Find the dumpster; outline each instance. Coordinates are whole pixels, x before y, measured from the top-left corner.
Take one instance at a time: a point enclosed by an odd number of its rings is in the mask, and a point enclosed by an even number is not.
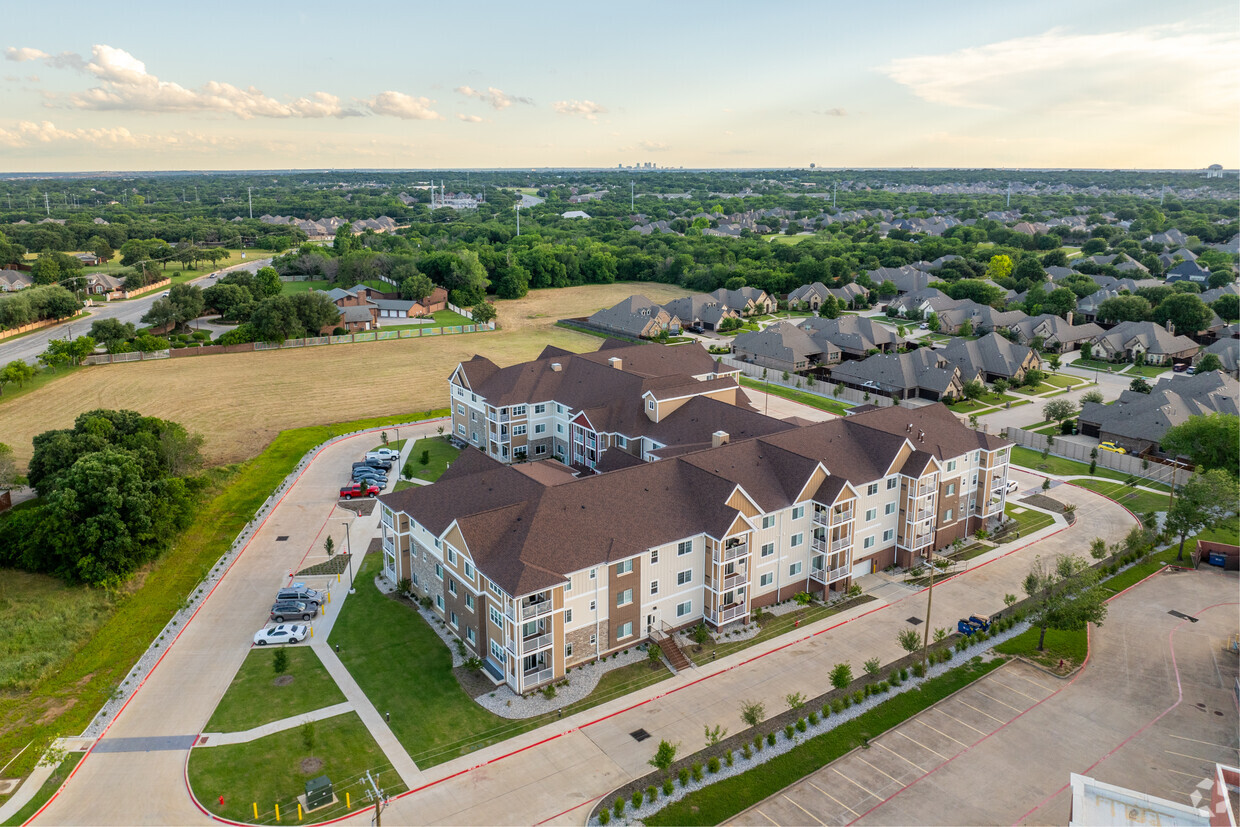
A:
[[[320,776],[305,783],[306,804],[308,811],[331,803],[333,799],[333,793],[331,783],[327,776]]]
[[[1209,565],[1221,567],[1225,567],[1226,563],[1226,556],[1224,553],[1216,552],[1210,552],[1207,561]]]

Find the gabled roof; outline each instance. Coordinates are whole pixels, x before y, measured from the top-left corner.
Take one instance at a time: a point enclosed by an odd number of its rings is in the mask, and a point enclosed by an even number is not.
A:
[[[1185,336],[1171,333],[1165,328],[1152,322],[1142,321],[1128,321],[1119,324],[1094,339],[1094,343],[1105,342],[1113,351],[1118,352],[1128,349],[1132,343],[1138,343],[1149,353],[1157,355],[1177,354],[1190,350],[1196,351],[1199,347],[1196,342]]]
[[[1032,353],[1029,347],[1013,343],[1004,337],[992,332],[975,340],[952,338],[939,353],[948,361],[960,368],[962,377],[970,377],[979,371],[989,374],[995,374],[1011,378],[1019,374]]]
[[[779,321],[760,330],[741,333],[735,338],[733,347],[736,352],[774,359],[794,364],[801,361],[811,361],[823,354],[823,346],[817,342],[801,327],[788,321]]]
[[[800,324],[820,346],[829,344],[839,349],[849,350],[863,353],[868,350],[885,346],[898,347],[904,344],[905,340],[894,331],[868,317],[853,315],[842,315],[835,319],[807,318]]]
[[[1149,394],[1125,389],[1113,404],[1084,403],[1080,416],[1080,421],[1098,426],[1104,433],[1158,443],[1169,427],[1186,422],[1191,416],[1219,413],[1238,414],[1237,400],[1240,395],[1240,383],[1218,370],[1193,376],[1177,376],[1157,382]]]
[[[905,392],[921,388],[939,393],[945,392],[956,378],[967,381],[975,377],[959,377],[959,368],[947,362],[938,352],[923,348],[908,353],[890,354],[876,354],[860,361],[847,361],[831,369],[832,380],[842,380],[864,386],[867,382],[872,383],[875,391],[885,395],[897,390]]]
[[[1038,328],[1044,326],[1051,331],[1047,335],[1062,343],[1069,343],[1094,339],[1103,333],[1102,328],[1093,322],[1077,325],[1069,325],[1065,319],[1054,314],[1048,313],[1022,319],[1011,326],[1026,342],[1038,334]]]

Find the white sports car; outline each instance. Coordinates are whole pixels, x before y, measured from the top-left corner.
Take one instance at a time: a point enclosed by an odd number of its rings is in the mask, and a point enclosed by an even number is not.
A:
[[[257,646],[263,646],[268,644],[293,643],[301,641],[308,635],[308,627],[304,625],[286,624],[281,624],[268,628],[262,629],[255,634],[253,641]]]

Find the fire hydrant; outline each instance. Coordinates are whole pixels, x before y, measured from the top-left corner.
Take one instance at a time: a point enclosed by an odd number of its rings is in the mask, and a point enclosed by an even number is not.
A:
[[[219,806],[223,807],[225,803],[225,798],[221,795],[219,798]]]

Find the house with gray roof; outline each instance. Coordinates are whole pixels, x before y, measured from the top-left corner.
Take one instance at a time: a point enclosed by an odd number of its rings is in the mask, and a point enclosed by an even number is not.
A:
[[[1202,267],[1195,261],[1183,261],[1168,270],[1165,276],[1166,283],[1171,284],[1181,281],[1186,281],[1200,285],[1207,284],[1212,272]]]
[[[901,399],[920,398],[936,401],[961,398],[965,382],[977,379],[978,375],[963,377],[958,367],[945,359],[941,352],[923,348],[908,353],[876,354],[859,361],[845,361],[831,370],[831,381],[871,394]]]
[[[896,351],[907,342],[890,328],[867,317],[855,315],[843,315],[835,319],[829,319],[813,317],[802,320],[801,325],[819,345],[830,344],[839,350],[846,358],[861,359],[876,351],[885,353]]]
[[[1240,396],[1240,383],[1220,370],[1193,376],[1176,376],[1158,381],[1149,394],[1126,389],[1113,404],[1085,403],[1078,417],[1082,434],[1113,442],[1136,454],[1158,451],[1161,440],[1169,428],[1187,421],[1190,417],[1221,413],[1238,415],[1237,400]]]
[[[759,315],[771,313],[778,307],[775,297],[758,288],[746,286],[736,290],[718,289],[709,295],[722,305],[742,315]]]
[[[962,300],[953,299],[937,288],[927,287],[909,293],[892,300],[888,305],[888,309],[895,308],[899,316],[908,317],[925,318],[931,313],[941,313],[945,310],[960,306],[969,300]]]
[[[1041,359],[1037,352],[1026,346],[1014,343],[997,333],[992,332],[975,340],[956,338],[951,340],[941,349],[936,348],[935,352],[960,369],[962,377],[981,374],[986,383],[1001,378],[1015,384],[1022,382],[1027,372],[1041,367]]]
[[[1049,313],[1023,319],[1010,326],[1020,344],[1031,345],[1035,338],[1041,338],[1043,349],[1058,352],[1067,353],[1079,348],[1082,342],[1091,341],[1104,332],[1100,326],[1092,322],[1078,325],[1073,324],[1074,313],[1069,312],[1065,318]]]
[[[673,335],[679,333],[681,326],[679,319],[666,311],[663,307],[638,293],[623,300],[612,307],[597,311],[588,318],[588,322],[593,326],[603,331],[616,333],[633,338],[655,338],[666,332]]]
[[[810,310],[818,311],[828,295],[833,296],[846,308],[855,308],[858,299],[868,300],[870,291],[861,285],[851,282],[836,288],[829,288],[819,281],[796,288],[788,294],[788,302],[790,306],[806,305]]]
[[[11,292],[27,288],[33,286],[33,276],[28,272],[8,269],[0,270],[0,292]]]
[[[1240,378],[1240,343],[1237,339],[1228,337],[1219,339],[1207,347],[1194,359],[1194,363],[1199,362],[1202,356],[1208,353],[1215,355],[1220,359],[1224,372],[1234,377]]]
[[[699,293],[673,300],[663,305],[664,310],[673,317],[678,319],[682,328],[701,327],[707,330],[716,330],[722,321],[729,318],[740,319],[740,313],[724,305],[713,295]]]
[[[886,281],[892,282],[897,290],[897,297],[927,288],[931,279],[929,274],[912,266],[907,265],[897,268],[881,267],[875,270],[867,271],[867,274],[876,288]]]
[[[1174,327],[1169,321],[1166,328],[1151,322],[1128,321],[1118,324],[1092,340],[1094,358],[1116,361],[1131,361],[1139,354],[1143,354],[1146,362],[1152,365],[1168,365],[1175,361],[1188,360],[1199,352],[1200,346],[1190,338],[1174,333]]]
[[[816,364],[834,364],[840,360],[840,350],[828,343],[817,342],[803,327],[788,321],[781,321],[767,326],[761,330],[741,333],[733,341],[733,352],[741,360],[776,371],[794,373],[807,371]]]
[[[974,335],[1006,329],[1026,318],[1027,314],[1020,310],[1000,311],[990,306],[966,299],[954,306],[938,311],[939,332],[956,335],[968,323]]]

